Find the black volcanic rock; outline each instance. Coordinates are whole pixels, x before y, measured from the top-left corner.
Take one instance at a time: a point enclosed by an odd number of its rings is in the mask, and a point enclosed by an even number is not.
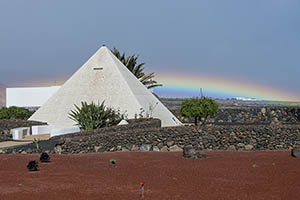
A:
[[[291,156],[293,157],[300,158],[300,149],[292,149],[291,152]]]
[[[32,161],[30,161],[27,166],[27,169],[30,171],[38,171],[38,162],[34,160]]]
[[[40,161],[43,162],[50,162],[50,157],[47,153],[43,152],[40,157]]]

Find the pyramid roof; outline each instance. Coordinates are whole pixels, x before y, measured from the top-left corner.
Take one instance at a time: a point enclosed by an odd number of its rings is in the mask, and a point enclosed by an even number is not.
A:
[[[69,118],[70,111],[75,109],[74,105],[80,106],[81,102],[94,103],[100,103],[104,101],[106,106],[118,110],[122,113],[129,119],[141,116],[148,117],[159,118],[162,122],[162,126],[174,126],[182,124],[141,82],[112,54],[112,53],[107,47],[103,46],[76,72],[72,75],[54,95],[31,116],[29,120],[34,120],[47,122],[50,125],[57,127],[65,127],[74,126],[76,123]]]

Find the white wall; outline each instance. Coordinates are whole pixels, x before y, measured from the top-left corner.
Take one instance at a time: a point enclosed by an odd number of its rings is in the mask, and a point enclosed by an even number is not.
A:
[[[14,106],[25,107],[35,107],[40,106],[44,104],[61,86],[52,86],[50,87],[37,87],[17,88],[6,88],[6,107]]]

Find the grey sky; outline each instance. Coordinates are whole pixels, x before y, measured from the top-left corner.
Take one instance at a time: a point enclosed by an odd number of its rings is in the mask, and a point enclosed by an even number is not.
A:
[[[106,44],[109,48],[115,47],[130,54],[135,53],[140,54],[140,61],[146,62],[146,71],[183,72],[188,74],[203,73],[214,74],[239,81],[246,81],[276,87],[300,94],[299,64],[300,58],[300,1],[294,0],[246,0],[168,1],[114,0],[108,1],[84,0],[53,0],[49,1],[33,0],[0,0],[0,82],[9,86],[20,85],[67,78],[85,62],[102,44]]]

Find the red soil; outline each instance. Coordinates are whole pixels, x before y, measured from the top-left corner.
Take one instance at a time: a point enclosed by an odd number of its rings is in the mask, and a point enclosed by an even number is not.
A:
[[[300,199],[300,159],[291,157],[289,151],[263,151],[251,152],[229,151],[208,151],[208,159],[184,159],[181,153],[162,153],[152,152],[142,153],[138,152],[122,153],[103,153],[72,155],[51,155],[52,163],[39,164],[40,172],[27,172],[26,165],[30,160],[39,159],[39,155],[0,155],[0,200],[20,199],[24,200],[31,199],[86,199],[90,200],[97,199],[116,199],[127,200],[141,199],[140,181],[145,180],[145,199],[153,199],[157,200],[168,199],[195,199],[199,200],[226,199],[252,199],[282,199],[293,200]],[[114,168],[108,160],[116,159],[116,165]]]

